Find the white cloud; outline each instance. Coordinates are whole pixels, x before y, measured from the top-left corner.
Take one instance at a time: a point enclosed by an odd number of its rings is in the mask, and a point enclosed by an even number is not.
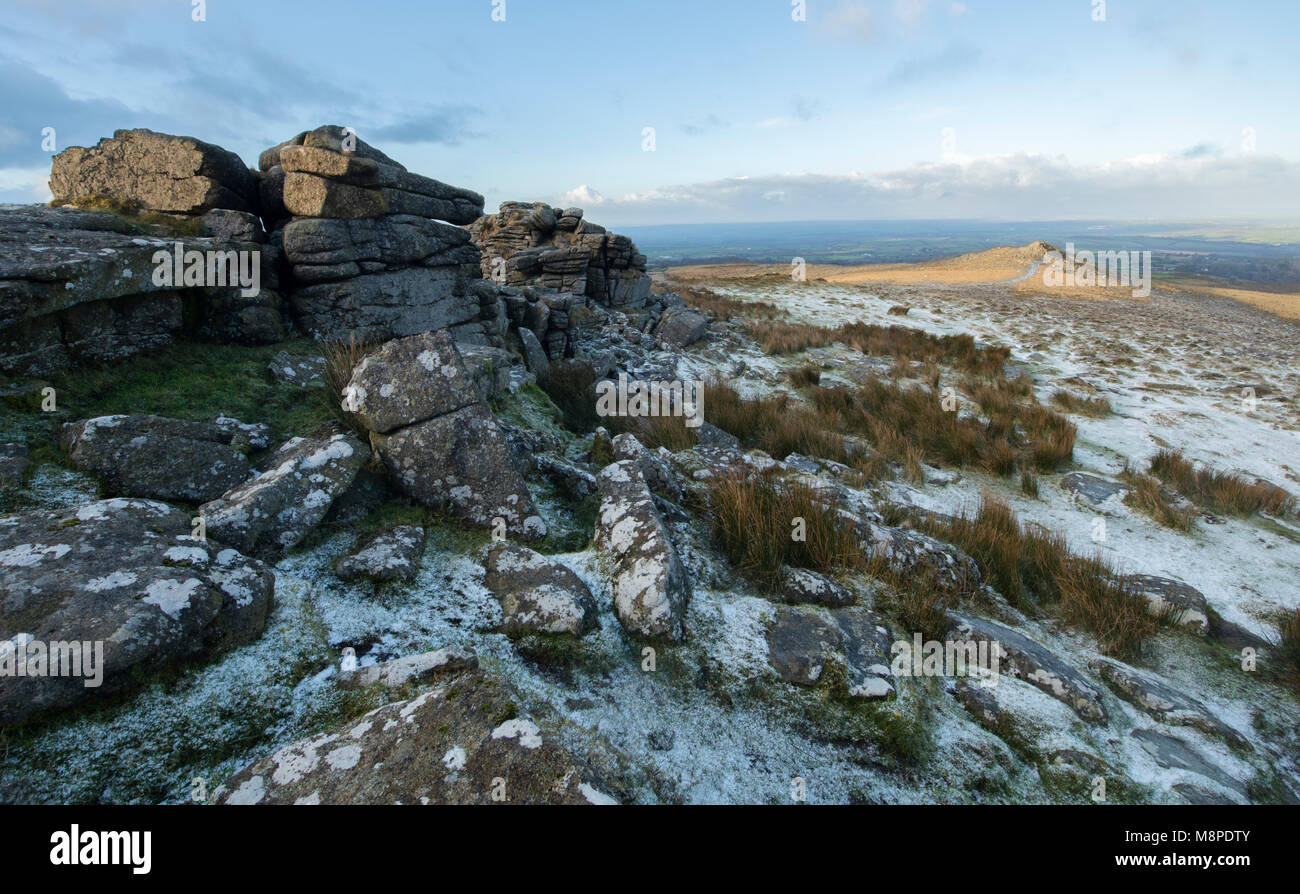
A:
[[[48,165],[40,167],[0,167],[0,202],[22,203],[47,202],[53,197],[48,187],[50,170]]]
[[[575,206],[584,208],[604,204],[606,200],[602,194],[585,184],[565,192],[560,198],[560,205],[567,207]]]
[[[1265,155],[1212,156],[1146,155],[1090,166],[1072,164],[1065,157],[1024,154],[952,158],[889,171],[835,174],[787,173],[668,186],[604,201],[601,221],[614,225],[691,222],[771,221],[809,219],[968,218],[1021,219],[1140,218],[1283,217],[1300,207],[1300,164]]]

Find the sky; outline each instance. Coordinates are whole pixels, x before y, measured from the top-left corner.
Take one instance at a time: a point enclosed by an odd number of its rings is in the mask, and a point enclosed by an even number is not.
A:
[[[576,205],[607,226],[719,222],[898,218],[1273,220],[1300,217],[1300,2],[1291,0],[571,0],[0,0],[0,202],[47,201],[51,127],[55,150],[93,143],[118,128],[140,127],[197,137],[235,151],[252,166],[261,150],[321,124],[343,124],[416,172],[482,192],[491,208],[508,199]]]

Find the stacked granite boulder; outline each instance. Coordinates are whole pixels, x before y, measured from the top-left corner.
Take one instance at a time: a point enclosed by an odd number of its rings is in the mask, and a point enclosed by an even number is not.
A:
[[[482,216],[468,227],[481,256],[482,275],[500,285],[510,326],[533,334],[552,360],[574,354],[574,330],[590,302],[611,309],[636,311],[649,304],[651,280],[646,273],[646,258],[631,241],[585,219],[580,208],[556,209],[544,203],[503,202],[497,214]]]
[[[480,217],[483,196],[414,173],[341,127],[327,126],[303,133],[261,154],[262,204],[274,239],[281,242],[293,283],[290,302],[297,325],[319,339],[375,342],[445,328],[473,343],[487,341],[483,319],[498,319],[496,293],[480,284],[479,255],[465,230],[451,224],[468,224]]]

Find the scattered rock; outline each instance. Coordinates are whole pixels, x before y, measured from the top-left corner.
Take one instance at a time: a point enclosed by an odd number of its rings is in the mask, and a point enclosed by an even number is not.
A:
[[[149,415],[122,415],[98,417],[64,425],[60,439],[74,467],[100,476],[111,495],[200,503],[213,500],[250,477],[250,466],[245,452],[253,447],[236,419],[226,425],[184,421]]]
[[[1099,506],[1114,498],[1122,499],[1130,489],[1122,483],[1085,472],[1074,471],[1066,474],[1062,480],[1062,487],[1068,491],[1083,497],[1095,505]]]
[[[614,560],[613,586],[615,610],[627,631],[643,637],[682,640],[686,634],[684,620],[690,592],[690,583],[656,508],[644,476],[634,461],[625,460],[606,466],[597,478],[602,498],[596,525],[596,546],[612,553]]]
[[[279,381],[297,385],[307,389],[324,387],[326,364],[323,357],[312,355],[292,355],[282,350],[274,356],[268,367],[271,376]]]
[[[582,636],[597,626],[596,605],[586,584],[569,568],[522,546],[498,543],[487,556],[485,585],[501,603],[503,616],[502,631],[512,637],[530,634],[563,634]]]
[[[325,516],[335,498],[346,491],[370,454],[369,448],[347,433],[329,431],[309,438],[296,437],[283,444],[269,460],[266,471],[200,507],[208,535],[250,554],[275,556],[297,545]]]
[[[842,634],[838,627],[815,613],[791,609],[781,609],[767,632],[769,662],[783,681],[802,686],[815,686],[820,682],[827,665],[839,655],[842,644]]]
[[[1008,627],[989,620],[950,612],[950,633],[961,639],[1000,644],[1002,654],[1001,673],[1025,680],[1071,707],[1080,718],[1092,723],[1104,723],[1108,717],[1099,692],[1086,677],[1044,646]]]
[[[851,605],[855,600],[854,595],[844,587],[824,575],[808,569],[783,566],[780,570],[780,579],[783,597],[788,604],[815,604],[833,608]]]
[[[455,343],[446,329],[391,341],[366,356],[357,366],[343,392],[343,407],[367,428],[378,434],[385,434],[482,402],[474,381],[465,368]]]
[[[334,566],[336,575],[345,582],[364,577],[377,582],[413,580],[419,571],[425,542],[425,529],[417,526],[398,526],[369,533],[358,539],[351,552],[336,559]]]
[[[489,804],[501,799],[514,804],[615,803],[585,757],[560,746],[557,731],[516,711],[520,699],[502,679],[470,669],[409,700],[384,706],[327,733],[291,744],[234,774],[213,793],[213,802],[229,804]]]
[[[681,308],[670,308],[663,313],[655,330],[656,337],[665,344],[679,348],[684,348],[704,338],[708,331],[709,318],[701,312],[683,307]]]
[[[1149,611],[1154,615],[1171,614],[1175,625],[1201,636],[1207,635],[1209,628],[1208,606],[1204,595],[1193,587],[1172,579],[1142,574],[1127,576],[1126,581],[1137,587],[1148,602]]]
[[[212,540],[192,540],[190,514],[154,501],[118,498],[55,511],[38,511],[0,518],[0,651],[9,650],[0,662],[12,661],[25,640],[31,668],[35,649],[51,644],[101,644],[103,662],[84,654],[83,676],[0,675],[0,726],[20,722],[39,713],[66,708],[95,695],[122,689],[151,672],[181,661],[204,659],[255,640],[264,628],[274,589],[274,575],[266,566]],[[101,675],[102,686],[85,685],[92,669]],[[60,649],[58,658],[65,663],[72,655]]]

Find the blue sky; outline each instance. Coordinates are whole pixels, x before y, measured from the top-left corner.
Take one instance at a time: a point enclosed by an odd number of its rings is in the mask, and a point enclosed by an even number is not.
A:
[[[1280,218],[1300,216],[1300,71],[1294,40],[1300,32],[1300,4],[1292,0],[1109,0],[1099,22],[1091,0],[806,0],[806,21],[795,21],[793,0],[504,0],[505,21],[493,21],[501,0],[206,0],[206,22],[192,21],[193,0],[0,0],[0,202],[45,199],[50,155],[41,148],[42,127],[55,127],[58,148],[90,144],[118,127],[143,126],[218,142],[254,165],[259,150],[324,122],[347,125],[413,170],[485,193],[491,207],[508,198],[584,205],[593,218],[612,225],[719,221],[921,217],[1062,218]],[[644,151],[646,127],[654,127],[654,151]]]

